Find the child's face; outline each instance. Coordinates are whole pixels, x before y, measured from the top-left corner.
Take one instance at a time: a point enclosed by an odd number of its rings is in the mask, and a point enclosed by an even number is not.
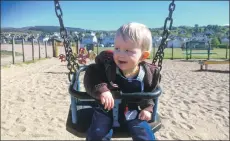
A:
[[[136,43],[131,41],[131,40],[124,41],[122,38],[122,37],[119,36],[115,38],[114,60],[117,66],[123,71],[128,72],[133,70],[138,64],[142,59],[142,52],[141,47],[136,44]]]

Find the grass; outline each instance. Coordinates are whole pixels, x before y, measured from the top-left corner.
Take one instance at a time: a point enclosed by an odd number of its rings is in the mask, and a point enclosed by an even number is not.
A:
[[[12,51],[2,50],[1,51],[1,57],[13,56],[12,55]],[[22,54],[23,53],[15,52],[15,56],[21,56]]]
[[[226,49],[220,49],[216,48],[210,51],[212,53],[217,53],[215,54],[210,54],[210,59],[226,59]],[[192,53],[207,53],[207,54],[192,54],[192,59],[207,59],[208,57],[208,52],[207,50],[193,50]],[[187,55],[182,53],[186,53],[186,51],[182,51],[182,50],[178,48],[173,50],[173,58],[176,59],[185,59]],[[166,50],[165,48],[165,57],[163,58],[170,59],[172,58],[172,50],[171,48],[167,48]],[[228,48],[228,53],[227,58],[229,58],[229,50]]]
[[[223,49],[215,48],[209,52],[213,53],[217,53],[216,54],[212,54],[210,55],[210,59],[226,59],[226,49]],[[180,48],[174,48],[173,51],[173,59],[186,59],[186,55],[182,53],[186,53],[186,51],[182,51],[182,49]],[[164,59],[171,59],[172,57],[172,49],[170,48],[166,48],[164,51]],[[208,54],[192,54],[192,59],[206,59],[208,58]],[[103,47],[105,48],[99,47],[98,50],[99,53],[104,50],[109,50],[107,49],[113,50],[113,47]],[[207,53],[207,50],[194,50],[191,52],[198,53]],[[153,52],[155,55],[156,51],[157,53],[157,48],[155,48],[155,53],[154,52],[154,48],[153,47],[152,52],[150,58],[151,60],[153,57]],[[230,55],[229,52],[230,50],[228,48],[228,52],[227,56],[228,60]],[[94,50],[95,53],[97,53],[97,47],[95,47]]]

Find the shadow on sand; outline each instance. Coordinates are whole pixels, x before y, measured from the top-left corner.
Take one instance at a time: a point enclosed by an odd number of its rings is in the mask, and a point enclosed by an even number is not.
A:
[[[68,72],[43,72],[45,73],[58,74],[64,74],[68,75]]]
[[[228,70],[193,70],[193,72],[208,72],[221,73],[230,73],[230,71]]]

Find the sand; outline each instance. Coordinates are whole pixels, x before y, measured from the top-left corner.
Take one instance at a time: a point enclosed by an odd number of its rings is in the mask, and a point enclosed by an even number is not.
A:
[[[204,72],[196,71],[200,69],[197,62],[189,62],[177,60],[165,60],[163,64],[162,77],[162,83],[163,93],[160,97],[158,111],[161,117],[162,123],[162,128],[155,134],[158,140],[229,140],[229,65],[209,65],[210,71]],[[12,65],[8,68],[1,69],[1,139],[6,140],[6,139],[38,140],[83,140],[79,138],[66,131],[65,125],[70,104],[70,97],[68,93],[68,89],[69,81],[68,82],[66,63],[62,62],[56,58],[53,58],[22,66]]]

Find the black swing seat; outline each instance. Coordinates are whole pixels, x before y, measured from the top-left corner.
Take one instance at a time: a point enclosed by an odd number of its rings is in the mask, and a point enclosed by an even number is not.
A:
[[[71,96],[71,105],[73,101],[74,98],[76,103],[76,116],[77,122],[73,123],[72,109],[70,104],[70,107],[67,119],[66,126],[66,130],[71,133],[79,137],[81,137],[85,138],[86,136],[87,129],[89,128],[93,114],[93,108],[91,107],[94,107],[98,105],[98,100],[94,99],[85,92],[82,92],[74,89],[72,84],[71,86],[70,84],[69,91],[69,92]],[[143,93],[121,93],[118,91],[113,91],[112,93],[115,100],[122,99],[153,99],[155,104],[153,111],[152,120],[148,122],[151,127],[153,132],[154,132],[158,131],[161,127],[161,123],[160,118],[157,112],[158,98],[161,94],[162,90],[159,86],[155,91],[151,92]],[[122,127],[116,127],[112,129],[114,129],[113,138],[129,137],[128,133],[126,128]],[[76,81],[78,85],[79,83],[79,78],[80,72],[84,71],[87,69],[85,68],[82,69],[80,68],[75,76],[75,83]]]

